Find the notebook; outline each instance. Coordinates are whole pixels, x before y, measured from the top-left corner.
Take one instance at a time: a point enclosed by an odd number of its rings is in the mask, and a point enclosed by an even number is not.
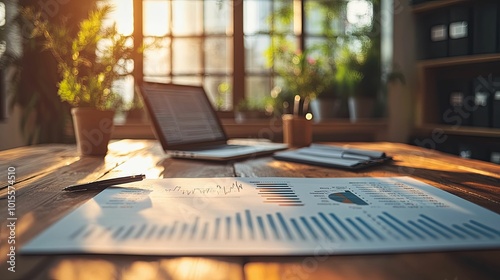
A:
[[[310,146],[294,150],[278,152],[274,154],[274,158],[280,160],[296,162],[327,167],[339,168],[353,170],[361,169],[381,164],[392,160],[392,157],[387,156],[384,152],[378,151],[359,149],[351,148],[340,146],[316,144],[312,143]]]
[[[273,143],[268,141],[252,140],[247,139],[242,142],[229,141],[223,128],[211,104],[203,87],[174,84],[167,84],[147,82],[143,82],[140,92],[145,102],[156,136],[165,152],[175,158],[184,158],[223,161],[245,158],[267,154],[286,149],[287,145],[280,143]]]

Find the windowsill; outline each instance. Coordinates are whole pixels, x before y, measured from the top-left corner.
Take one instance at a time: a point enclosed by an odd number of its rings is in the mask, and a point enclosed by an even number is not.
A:
[[[376,141],[384,138],[387,128],[387,119],[363,119],[356,122],[352,122],[348,119],[335,119],[313,123],[313,140],[322,141]],[[271,119],[260,119],[237,122],[233,119],[222,119],[221,121],[229,138],[265,138],[280,142],[282,139],[282,126],[280,118],[273,118]],[[115,139],[156,139],[151,126],[149,123],[128,123],[124,124],[116,124],[112,137]]]

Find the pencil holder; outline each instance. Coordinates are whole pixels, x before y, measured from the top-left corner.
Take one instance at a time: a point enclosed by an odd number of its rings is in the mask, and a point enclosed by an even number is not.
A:
[[[290,147],[296,148],[308,146],[312,143],[312,126],[311,121],[306,119],[302,116],[298,116],[289,114],[282,115],[283,127],[283,138],[284,142]]]

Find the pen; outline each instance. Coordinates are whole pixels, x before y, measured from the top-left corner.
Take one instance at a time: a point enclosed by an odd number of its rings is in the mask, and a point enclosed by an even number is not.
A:
[[[300,109],[300,105],[301,97],[299,95],[295,95],[294,100],[294,102],[293,115],[298,116],[299,116],[300,112],[299,113]]]
[[[108,179],[97,181],[69,186],[63,189],[65,191],[79,191],[90,190],[103,189],[109,186],[114,185],[129,183],[142,180],[145,179],[145,174],[140,174],[142,175],[135,175]]]

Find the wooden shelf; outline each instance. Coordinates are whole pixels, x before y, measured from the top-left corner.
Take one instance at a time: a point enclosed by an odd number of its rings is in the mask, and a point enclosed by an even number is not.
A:
[[[436,59],[422,60],[418,62],[418,67],[425,68],[433,68],[453,66],[481,63],[495,62],[496,61],[500,62],[500,53],[495,53],[491,54],[472,55],[466,56],[450,57],[440,58]]]
[[[418,4],[412,7],[412,10],[415,14],[428,12],[436,9],[443,8],[451,6],[458,4],[472,2],[472,0],[441,0],[439,1],[435,1]]]
[[[500,137],[500,128],[479,127],[461,126],[458,127],[449,125],[437,124],[425,124],[416,128],[420,132],[428,133],[438,129],[444,132],[445,134],[450,135],[475,136],[480,137]]]

